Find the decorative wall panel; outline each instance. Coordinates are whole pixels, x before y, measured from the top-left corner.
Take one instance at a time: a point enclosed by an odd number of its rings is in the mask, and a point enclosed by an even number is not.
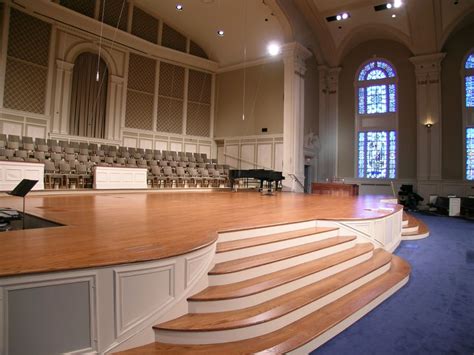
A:
[[[95,0],[60,0],[60,5],[61,5],[81,14],[92,18],[94,17],[95,5]]]
[[[159,88],[159,95],[164,96],[184,99],[184,83],[185,69],[182,67],[164,62],[160,62]]]
[[[127,96],[126,115],[125,126],[129,128],[134,128],[148,130],[152,130],[153,110],[153,94],[150,94],[139,92],[132,90],[128,90]]]
[[[186,134],[190,135],[199,136],[210,137],[210,105],[190,102],[188,100],[187,111],[187,119]]]
[[[186,37],[165,23],[163,24],[162,39],[161,44],[166,47],[177,50],[182,52],[186,52],[186,45],[187,41]]]
[[[101,2],[100,13],[100,19],[102,19],[102,9],[104,9],[103,19],[104,23],[114,27],[117,27],[125,32],[127,29],[128,7],[128,2],[125,0],[106,0],[105,2]]]
[[[176,99],[164,97],[158,97],[157,118],[157,125],[156,129],[157,131],[173,133],[182,134],[183,100]]]
[[[153,59],[135,54],[130,52],[129,66],[128,81],[128,89],[131,89],[144,92],[150,93],[154,93],[155,81],[156,65],[156,61]]]
[[[211,74],[198,71],[194,70],[189,70],[188,98],[189,101],[211,104],[211,88],[212,78]]]
[[[158,39],[158,31],[159,21],[155,18],[139,8],[135,6],[133,10],[133,16],[131,32],[132,34],[148,41],[156,44]]]

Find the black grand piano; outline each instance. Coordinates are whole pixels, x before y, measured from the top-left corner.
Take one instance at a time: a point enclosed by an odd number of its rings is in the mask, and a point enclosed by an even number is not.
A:
[[[230,185],[232,189],[236,179],[256,179],[260,181],[260,191],[263,191],[263,185],[265,180],[267,182],[268,190],[271,191],[273,182],[275,182],[275,189],[278,189],[281,184],[281,181],[285,178],[281,172],[277,171],[262,169],[250,169],[248,170],[229,170],[229,175]]]

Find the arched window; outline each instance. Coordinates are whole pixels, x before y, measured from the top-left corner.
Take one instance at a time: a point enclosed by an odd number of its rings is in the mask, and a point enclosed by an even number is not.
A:
[[[69,130],[71,135],[99,138],[105,138],[105,129],[108,79],[108,69],[106,64],[102,58],[98,58],[97,54],[86,52],[79,55],[74,63],[70,109]]]
[[[464,95],[465,129],[466,155],[465,163],[466,161],[466,180],[474,180],[474,51],[471,51],[463,64],[464,90]]]
[[[397,76],[394,67],[383,59],[374,59],[361,66],[357,74],[355,83],[357,107],[356,112],[357,163],[356,172],[357,178],[386,179],[392,179],[396,178],[397,165],[396,161],[397,157]]]

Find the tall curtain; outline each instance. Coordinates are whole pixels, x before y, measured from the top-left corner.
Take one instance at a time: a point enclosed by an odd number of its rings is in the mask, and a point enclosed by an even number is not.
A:
[[[108,71],[106,63],[100,57],[99,64],[97,54],[89,53],[84,53],[78,56],[74,64],[70,111],[70,134],[74,135],[98,138],[105,138],[106,104],[107,97]],[[97,72],[99,72],[98,81],[97,78]]]

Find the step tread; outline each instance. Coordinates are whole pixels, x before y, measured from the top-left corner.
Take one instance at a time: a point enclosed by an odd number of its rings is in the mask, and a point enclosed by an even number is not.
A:
[[[410,272],[410,265],[398,256],[392,256],[391,267],[389,271],[350,293],[285,327],[273,332],[255,338],[220,344],[194,345],[178,345],[155,342],[144,346],[118,353],[122,355],[178,353],[183,354],[245,354],[262,352],[271,353],[284,353],[296,349],[321,335],[343,321],[387,291],[394,287],[408,276]]]
[[[423,235],[430,232],[428,227],[423,221],[416,219],[416,222],[418,227],[417,231],[408,232],[404,232],[402,229],[402,236],[408,236]],[[413,217],[411,218],[416,218],[414,217]]]
[[[281,241],[289,240],[311,235],[315,234],[319,234],[327,232],[334,231],[338,230],[338,228],[330,227],[312,227],[314,228],[309,228],[286,232],[277,233],[269,235],[248,238],[229,241],[223,242],[218,242],[217,245],[216,252],[219,253],[227,252],[257,246],[269,244]]]
[[[188,301],[210,301],[223,300],[248,296],[262,292],[285,284],[324,270],[362,255],[371,252],[374,248],[371,243],[360,243],[349,249],[311,261],[288,268],[250,279],[234,283],[208,287],[202,291],[188,298]]]
[[[391,261],[392,255],[381,249],[374,251],[372,258],[353,267],[335,274],[324,279],[254,306],[243,309],[229,311],[210,313],[190,313],[173,320],[157,325],[154,329],[181,331],[212,331],[227,330],[246,327],[270,321],[283,316],[319,299],[361,278],[387,264]]]
[[[322,240],[275,251],[223,262],[216,264],[213,269],[209,273],[209,275],[215,275],[231,273],[241,271],[260,266],[302,255],[334,246],[355,240],[357,236],[339,236]]]

